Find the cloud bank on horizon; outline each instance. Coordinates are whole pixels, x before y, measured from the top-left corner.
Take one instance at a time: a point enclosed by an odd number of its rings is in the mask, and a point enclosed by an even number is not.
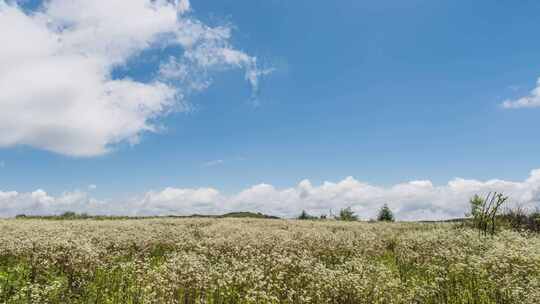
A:
[[[6,192],[0,191],[0,217],[12,217],[18,214],[37,215],[58,214],[66,211],[85,212],[96,215],[125,215],[136,216],[169,215],[218,214],[234,211],[253,211],[290,218],[297,216],[303,209],[315,215],[328,214],[349,206],[364,219],[373,218],[380,207],[386,203],[394,210],[399,220],[429,220],[462,217],[469,210],[468,200],[475,194],[486,194],[491,191],[498,191],[510,196],[512,204],[530,208],[540,208],[540,169],[532,171],[526,180],[519,182],[499,180],[480,181],[457,178],[450,181],[445,185],[435,186],[429,181],[412,181],[387,187],[376,186],[348,177],[337,183],[327,182],[315,187],[309,180],[304,180],[294,187],[280,190],[269,184],[258,184],[232,195],[226,195],[213,188],[167,188],[157,191],[150,191],[139,196],[123,201],[100,200],[93,198],[86,192],[79,191],[67,192],[57,196],[53,196],[40,189],[30,193]]]
[[[116,144],[126,142],[132,144],[139,143],[141,133],[161,131],[157,120],[171,112],[189,110],[186,98],[190,93],[206,89],[210,85],[212,72],[230,69],[242,69],[255,95],[258,89],[259,78],[271,71],[258,68],[256,58],[234,48],[230,43],[231,26],[210,27],[190,14],[191,7],[188,0],[91,0],[52,0],[44,2],[38,10],[27,12],[14,1],[0,0],[0,118],[0,148],[24,145],[70,156],[83,157],[102,155],[112,150]],[[124,77],[118,78],[113,77],[115,69],[125,67],[129,61],[144,52],[162,50],[166,48],[178,48],[174,55],[159,61],[156,74],[151,80],[143,82]]]

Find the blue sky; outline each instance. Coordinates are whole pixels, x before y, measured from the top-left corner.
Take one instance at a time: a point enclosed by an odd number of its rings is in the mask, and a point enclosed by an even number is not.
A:
[[[290,187],[307,178],[315,185],[327,181],[338,181],[350,176],[367,183],[387,187],[407,181],[429,180],[436,185],[443,185],[457,177],[479,180],[495,179],[521,181],[529,178],[531,169],[540,168],[538,132],[540,108],[531,93],[540,74],[540,43],[535,38],[535,30],[540,24],[537,15],[540,3],[533,1],[510,2],[506,1],[284,1],[192,0],[186,16],[210,27],[228,27],[232,32],[227,44],[251,58],[257,58],[257,71],[267,70],[258,79],[256,97],[253,84],[246,80],[246,71],[255,68],[249,65],[204,70],[210,86],[188,93],[182,101],[183,110],[162,112],[150,119],[161,128],[158,132],[134,131],[141,139],[134,145],[123,139],[106,152],[83,156],[50,150],[45,142],[23,139],[4,144],[0,151],[0,190],[26,192],[42,189],[53,195],[76,190],[86,191],[89,184],[97,185],[90,193],[97,199],[119,199],[139,194],[151,189],[213,187],[229,195],[263,182],[278,188]],[[155,80],[161,65],[171,56],[184,53],[183,44],[148,48],[128,56],[122,64],[111,64],[110,78],[149,83]],[[28,16],[45,10],[38,1],[18,3]],[[528,95],[530,105],[513,109],[502,107],[504,101],[513,102]],[[197,76],[201,69],[189,71]],[[186,84],[170,82],[170,86]],[[6,6],[17,7],[11,1]]]

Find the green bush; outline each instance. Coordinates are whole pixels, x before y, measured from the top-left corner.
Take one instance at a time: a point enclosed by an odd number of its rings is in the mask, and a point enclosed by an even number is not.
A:
[[[351,207],[346,207],[348,208],[341,209],[340,212],[339,217],[335,218],[338,220],[345,221],[356,221],[358,220],[358,216],[352,211]]]
[[[304,210],[303,209],[301,213],[297,218],[297,219],[302,220],[312,220],[317,218],[309,214]]]
[[[378,221],[394,222],[395,220],[393,213],[386,203],[384,204],[379,211],[377,218]]]
[[[517,230],[526,230],[531,232],[540,233],[540,210],[536,209],[535,211],[531,212],[521,207],[517,207],[515,208],[507,209],[500,217],[501,221],[505,223],[511,228]]]
[[[500,209],[503,205],[509,198],[501,193],[494,192],[492,193],[490,192],[484,199],[478,195],[473,196],[470,201],[471,209],[471,214],[473,222],[473,226],[483,233],[485,235],[489,234],[493,236],[496,232],[497,225],[496,225],[499,214]]]

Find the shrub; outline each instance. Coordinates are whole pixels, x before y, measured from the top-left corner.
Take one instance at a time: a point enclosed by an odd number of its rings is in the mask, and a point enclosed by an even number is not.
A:
[[[346,207],[348,208],[341,209],[340,212],[339,217],[335,218],[338,220],[345,221],[356,221],[358,220],[358,216],[352,211],[351,207]]]
[[[312,216],[309,214],[304,210],[303,209],[301,213],[297,218],[297,219],[302,220],[309,220],[316,219],[316,217]]]
[[[393,213],[386,203],[384,204],[379,211],[377,218],[378,221],[394,222],[395,220]]]
[[[494,235],[496,231],[496,220],[499,214],[498,213],[501,207],[509,198],[501,193],[494,192],[492,193],[490,192],[484,199],[478,195],[473,196],[470,201],[471,209],[471,215],[473,218],[473,226],[485,235],[489,234]]]
[[[536,210],[531,212],[522,207],[515,207],[517,208],[508,209],[500,216],[501,220],[502,220],[510,226],[510,228],[517,230],[527,230],[533,232],[540,233],[540,210]]]

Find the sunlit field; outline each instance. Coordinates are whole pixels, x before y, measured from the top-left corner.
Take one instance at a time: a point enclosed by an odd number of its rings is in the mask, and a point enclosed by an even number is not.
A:
[[[502,231],[493,237],[480,235],[477,231],[454,224],[384,223],[247,219],[171,219],[50,221],[48,220],[0,220],[0,303],[518,303],[540,303],[540,237],[512,231]]]

